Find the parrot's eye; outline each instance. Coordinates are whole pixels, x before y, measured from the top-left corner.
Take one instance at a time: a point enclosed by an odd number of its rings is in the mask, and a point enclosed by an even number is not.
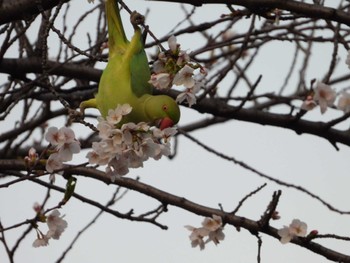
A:
[[[165,103],[162,107],[163,111],[167,111],[168,109],[168,107]]]

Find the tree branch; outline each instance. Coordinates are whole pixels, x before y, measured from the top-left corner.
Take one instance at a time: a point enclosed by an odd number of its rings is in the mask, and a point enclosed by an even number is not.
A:
[[[41,12],[40,11],[37,4],[35,0],[15,0],[17,1],[9,0],[0,1],[0,25],[18,20],[26,20],[32,16],[37,15]],[[50,9],[56,6],[59,2],[64,1],[62,2],[67,2],[70,0],[40,0],[39,2],[44,10]]]
[[[114,184],[146,195],[159,201],[165,205],[172,205],[202,216],[210,217],[214,214],[223,218],[223,222],[234,226],[237,228],[243,228],[253,233],[261,232],[277,239],[280,239],[276,228],[266,225],[262,227],[259,221],[255,221],[247,218],[235,215],[229,212],[204,206],[186,199],[186,198],[174,195],[133,179],[125,177],[116,177],[113,182],[104,172],[92,168],[78,167],[70,167],[64,171],[70,174],[79,175],[98,180],[107,184]],[[350,256],[338,252],[325,247],[306,238],[298,237],[294,237],[291,242],[325,257],[330,260],[337,262],[350,262]],[[0,160],[0,170],[25,170],[25,166],[24,161],[18,160]],[[42,183],[48,184],[37,179],[33,179]],[[53,190],[58,186],[52,186]],[[93,201],[88,199],[85,200]],[[103,206],[99,208],[104,208]]]
[[[50,61],[47,61],[47,73],[50,75],[55,75],[73,78],[88,80],[98,82],[102,73],[102,70],[95,69],[91,67],[83,66],[76,63],[62,63]],[[41,58],[33,57],[31,58],[3,59],[0,64],[0,72],[15,76],[28,74],[29,73],[34,73],[39,74],[43,73],[42,62]]]
[[[258,14],[262,11],[277,8],[283,10],[289,11],[292,13],[296,13],[303,16],[313,18],[334,21],[345,24],[350,26],[350,16],[345,12],[332,8],[314,4],[310,4],[291,0],[285,1],[287,0],[160,0],[165,2],[180,3],[184,3],[199,6],[206,4],[214,4],[237,5],[242,6],[247,8],[254,13]]]

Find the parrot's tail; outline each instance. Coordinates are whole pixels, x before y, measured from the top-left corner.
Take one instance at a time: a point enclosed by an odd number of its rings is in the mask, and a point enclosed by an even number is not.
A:
[[[120,15],[119,7],[116,0],[107,0],[105,5],[108,27],[109,40],[108,43],[109,49],[109,53],[110,57],[117,53],[123,53],[127,45],[128,41],[126,37]]]

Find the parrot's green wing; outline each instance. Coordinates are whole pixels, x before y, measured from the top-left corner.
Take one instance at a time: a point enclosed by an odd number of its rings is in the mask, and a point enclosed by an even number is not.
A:
[[[166,119],[170,120],[168,126],[178,123],[180,115],[179,107],[172,98],[164,95],[156,96],[151,96],[152,88],[148,81],[150,80],[150,71],[146,54],[144,50],[141,29],[137,26],[145,19],[140,14],[133,12],[130,19],[135,31],[130,43],[126,38],[121,19],[118,6],[114,0],[106,0],[106,12],[108,25],[109,41],[109,60],[106,69],[104,70],[100,80],[98,91],[95,98],[81,103],[81,108],[92,107],[98,108],[102,116],[107,117],[109,109],[115,109],[118,105],[129,104],[132,108],[132,112],[123,119],[123,123],[128,122],[132,122],[136,123],[141,121],[154,123],[156,122],[165,123],[161,120]],[[167,126],[164,123],[163,127]]]

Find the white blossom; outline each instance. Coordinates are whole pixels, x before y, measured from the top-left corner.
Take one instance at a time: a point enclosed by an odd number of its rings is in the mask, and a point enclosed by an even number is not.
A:
[[[190,62],[190,57],[187,52],[181,50],[179,53],[178,58],[176,62],[176,64],[180,66],[185,64],[189,62]]]
[[[164,131],[158,131],[158,128],[150,127],[146,122],[134,123],[125,123],[119,129],[110,123],[114,123],[113,116],[122,111],[124,116],[130,112],[125,105],[119,105],[116,109],[109,112],[110,120],[99,118],[99,123],[97,127],[99,131],[99,136],[101,140],[98,142],[94,142],[92,146],[93,151],[89,152],[86,156],[91,164],[106,165],[106,173],[110,176],[112,180],[117,176],[121,176],[125,175],[129,172],[129,168],[136,168],[143,167],[143,163],[150,158],[157,160],[164,156],[168,156],[170,153],[170,145],[169,138],[177,132],[174,128],[164,129]]]
[[[202,225],[202,227],[197,228],[188,225],[184,227],[191,231],[191,233],[189,237],[190,238],[192,247],[194,247],[199,246],[202,251],[205,247],[205,244],[211,241],[216,245],[220,243],[219,242],[223,240],[225,236],[222,230],[223,230],[223,226],[222,219],[220,216],[214,215],[210,218],[211,217],[207,217],[203,220]],[[206,238],[206,240],[203,239]]]
[[[170,74],[168,73],[156,73],[158,74],[153,74],[152,73],[151,78],[148,82],[156,88],[161,90],[163,89],[167,89],[171,87],[172,83],[172,79]]]
[[[193,107],[192,106],[194,103],[195,105],[197,100],[195,94],[199,91],[202,85],[202,84],[200,81],[195,83],[195,84],[192,88],[188,88],[177,96],[176,101],[177,103],[181,103],[184,101],[186,101],[188,103],[189,107]]]
[[[196,98],[194,94],[192,93],[190,89],[185,89],[187,90],[179,94],[178,95],[176,98],[176,102],[180,104],[184,101],[188,101],[187,102],[189,106],[189,107],[193,107],[191,106],[196,103]]]
[[[116,109],[111,109],[108,111],[108,115],[106,118],[107,122],[112,125],[116,125],[117,124],[121,121],[122,117],[130,113],[132,109],[132,107],[128,104],[124,104],[122,105],[118,105]]]
[[[56,127],[50,127],[46,133],[45,138],[54,148],[54,153],[50,155],[46,163],[46,169],[50,174],[55,170],[63,168],[63,162],[70,161],[75,153],[79,153],[81,149],[79,141],[75,140],[75,135],[73,130],[67,127],[63,127],[59,129]]]
[[[157,74],[158,73],[164,73],[166,70],[165,66],[165,62],[160,59],[156,60],[153,64],[153,72]],[[162,51],[160,54],[164,54]]]
[[[337,104],[338,109],[339,109],[345,112],[346,113],[350,112],[350,94],[347,92],[342,92],[338,102],[338,106]]]
[[[56,127],[50,127],[47,132],[45,136],[45,138],[50,144],[54,146],[61,147],[63,144],[73,142],[75,138],[74,132],[72,129],[65,127],[63,127],[59,129]]]
[[[317,106],[317,104],[314,100],[312,96],[307,96],[306,100],[302,102],[301,109],[302,109],[306,111],[310,111],[311,110]]]
[[[294,235],[292,235],[291,231],[290,233],[289,227],[285,226],[283,228],[278,230],[277,234],[281,237],[280,242],[283,244],[285,244],[291,241]]]
[[[319,104],[321,111],[322,114],[325,113],[328,107],[333,105],[334,102],[336,98],[336,93],[330,86],[325,84],[321,82],[317,82],[317,86],[316,87],[314,96],[314,100]]]
[[[173,80],[173,84],[178,86],[181,85],[185,86],[187,88],[191,88],[195,85],[195,81],[193,77],[193,73],[194,69],[191,67],[187,65],[185,65],[175,76]]]
[[[177,51],[178,47],[177,40],[175,36],[173,34],[170,38],[169,36],[168,43],[169,48],[174,54]]]
[[[46,235],[44,235],[36,226],[37,238],[33,243],[33,247],[47,246],[49,243],[49,239],[59,239],[61,235],[67,226],[68,225],[66,221],[61,218],[60,213],[57,209],[53,211],[46,217],[42,214],[41,213],[41,209],[40,205],[36,203],[34,206],[34,210],[37,212],[38,216],[43,217],[47,224],[48,228]]]
[[[215,231],[210,231],[209,233],[209,237],[207,241],[207,242],[212,241],[216,245],[220,243],[220,241],[224,240],[225,236],[225,235],[222,230],[224,229],[222,228],[220,228]]]
[[[49,243],[49,237],[45,235],[39,234],[38,232],[37,239],[32,243],[33,247],[38,248],[36,247],[47,246]]]
[[[220,216],[214,215],[213,214],[212,218],[207,217],[203,220],[202,225],[205,228],[212,232],[218,230],[222,225],[222,218]]]
[[[209,235],[209,230],[206,229],[202,227],[198,228],[197,228],[190,226],[186,226],[184,227],[191,231],[189,238],[191,242],[191,246],[194,247],[200,246],[200,250],[203,250],[205,247],[205,243],[203,239],[205,237]]]
[[[67,226],[67,221],[66,221],[60,217],[60,213],[57,209],[53,211],[52,212],[47,218],[47,224],[49,229],[46,235],[48,238],[59,239],[59,238]]]
[[[37,153],[35,148],[31,147],[28,152],[28,156],[25,156],[24,160],[27,162],[32,164],[36,162],[39,157],[39,155]]]
[[[291,224],[287,227],[288,226],[284,226],[281,230],[280,228],[277,233],[281,237],[280,242],[283,244],[285,244],[289,242],[296,236],[303,237],[306,235],[307,231],[307,224],[303,222],[298,219],[294,219]]]
[[[80,151],[80,143],[77,141],[71,141],[73,142],[63,144],[59,149],[58,153],[60,157],[61,161],[65,162],[68,161],[72,160],[73,154],[81,152]]]
[[[50,155],[46,162],[46,166],[45,167],[47,172],[52,173],[56,170],[62,169],[63,167],[63,162],[60,157],[58,153],[54,153]]]

